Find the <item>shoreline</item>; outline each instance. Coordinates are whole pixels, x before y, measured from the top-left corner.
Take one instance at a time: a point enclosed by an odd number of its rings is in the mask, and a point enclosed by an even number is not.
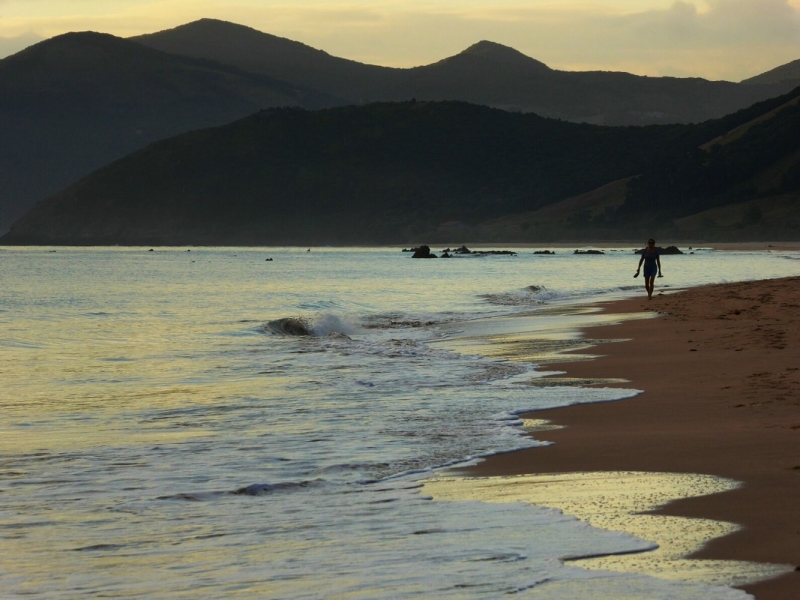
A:
[[[421,244],[421,242],[411,242],[404,244],[357,244],[313,245],[306,244],[238,245],[209,245],[189,243],[183,244],[125,244],[91,245],[73,244],[69,245],[57,244],[0,244],[0,251],[11,249],[51,249],[55,248],[72,249],[103,248],[127,249],[148,248],[162,248],[179,250],[183,248],[212,249],[239,248],[243,249],[278,248],[296,248],[300,249],[313,248],[340,248],[383,249],[398,250],[402,248]],[[466,244],[469,248],[488,249],[554,249],[563,250],[593,248],[630,250],[643,248],[644,244],[641,240],[621,240],[600,241],[582,240],[550,242],[477,242],[439,243],[427,244],[435,252],[441,247],[457,248]],[[800,242],[774,241],[742,242],[710,242],[699,240],[657,241],[657,245],[664,247],[673,245],[688,251],[700,249],[722,251],[800,251]]]
[[[797,353],[800,336],[800,276],[781,279],[710,285],[657,296],[651,301],[640,297],[597,304],[605,314],[624,314],[659,311],[659,318],[626,320],[583,330],[584,340],[598,340],[591,350],[600,355],[591,360],[568,360],[547,363],[546,370],[566,371],[565,377],[627,380],[621,387],[642,389],[643,393],[632,399],[543,410],[522,417],[548,421],[563,428],[535,432],[536,438],[556,444],[492,456],[477,465],[457,470],[458,475],[479,478],[581,472],[647,472],[713,475],[743,483],[732,491],[674,500],[653,514],[727,521],[741,526],[740,530],[707,542],[690,558],[800,565],[800,364]],[[760,600],[796,599],[800,585],[800,572],[790,572],[775,578],[740,587]]]
[[[591,248],[606,249],[619,249],[630,250],[644,248],[644,243],[640,240],[622,240],[598,241],[576,240],[577,241],[541,242],[511,242],[507,243],[497,242],[490,243],[480,242],[465,245],[471,248],[496,248],[541,249],[550,248],[563,250]],[[684,251],[689,251],[701,249],[723,251],[800,251],[800,242],[773,241],[753,242],[714,242],[675,240],[657,241],[657,246],[665,247],[673,245]],[[448,244],[428,244],[432,251],[440,246],[444,247]],[[462,244],[449,244],[450,247],[458,247]]]

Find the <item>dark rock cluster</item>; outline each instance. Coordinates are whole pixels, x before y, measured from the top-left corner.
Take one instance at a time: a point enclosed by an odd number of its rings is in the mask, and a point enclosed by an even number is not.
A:
[[[411,257],[417,259],[420,258],[437,258],[436,254],[431,253],[430,247],[426,245],[422,245],[417,248],[413,249],[414,253]]]
[[[450,258],[456,255],[505,255],[514,256],[518,253],[508,250],[495,250],[479,251],[481,250],[472,251],[463,244],[460,248],[454,249],[447,248],[442,250],[441,258]],[[412,258],[437,258],[437,255],[432,253],[429,246],[423,245],[415,248],[403,248],[401,252],[413,252]]]
[[[656,249],[660,255],[680,255],[685,254],[675,246],[669,246],[665,248],[661,247],[656,247]],[[637,254],[642,254],[646,249],[640,249],[633,251]]]

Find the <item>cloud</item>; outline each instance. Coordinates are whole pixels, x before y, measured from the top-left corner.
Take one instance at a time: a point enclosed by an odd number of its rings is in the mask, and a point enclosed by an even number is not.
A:
[[[800,20],[797,9],[792,6],[785,0],[707,0],[710,8],[702,17],[710,29],[714,28],[717,33],[727,36],[734,34],[738,35],[740,40],[800,41]]]
[[[653,43],[674,46],[676,42],[702,48],[717,46],[742,47],[751,43],[770,44],[800,41],[800,21],[797,10],[785,0],[707,0],[707,5],[699,7],[692,3],[683,1],[676,2],[665,10],[652,10],[633,15],[628,15],[620,19],[624,27],[637,40],[649,39]]]
[[[601,18],[586,26],[585,31],[592,27],[598,32],[598,51],[607,61],[633,65],[636,72],[644,72],[648,64],[655,66],[649,74],[692,75],[739,80],[800,57],[800,12],[785,0],[708,0],[704,5],[687,2],[675,2],[668,9],[644,11],[634,14]]]

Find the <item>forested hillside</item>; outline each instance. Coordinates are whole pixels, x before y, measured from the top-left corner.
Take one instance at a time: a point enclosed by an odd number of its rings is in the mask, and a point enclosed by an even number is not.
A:
[[[721,119],[696,125],[605,127],[569,123],[455,102],[405,102],[321,110],[271,109],[226,126],[181,135],[128,156],[41,203],[3,238],[5,243],[128,244],[282,244],[403,243],[438,236],[455,222],[461,235],[480,237],[481,222],[527,213],[529,237],[537,232],[537,211],[582,194],[589,195],[563,214],[562,225],[548,227],[550,235],[579,237],[645,225],[667,229],[679,218],[762,195],[798,190],[797,161],[798,122],[797,92],[768,101]],[[608,202],[608,193],[592,196],[591,191],[616,181],[627,182],[608,189],[623,195],[612,211],[592,212],[592,202]],[[724,141],[704,150],[701,145],[719,138]],[[509,241],[518,234],[502,236]]]
[[[291,105],[318,108],[342,103],[324,94],[228,65],[168,54],[106,34],[84,32],[61,35],[37,44],[0,62],[0,233],[39,201],[102,166],[152,142],[195,129],[225,124],[267,107]]]

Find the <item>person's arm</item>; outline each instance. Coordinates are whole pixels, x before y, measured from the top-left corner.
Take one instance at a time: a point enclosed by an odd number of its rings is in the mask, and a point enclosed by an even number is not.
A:
[[[637,274],[640,272],[641,266],[644,260],[644,253],[641,254],[640,260],[638,264],[636,272]]]
[[[657,255],[656,260],[658,268],[658,277],[663,277],[662,272],[660,260],[660,255]]]

